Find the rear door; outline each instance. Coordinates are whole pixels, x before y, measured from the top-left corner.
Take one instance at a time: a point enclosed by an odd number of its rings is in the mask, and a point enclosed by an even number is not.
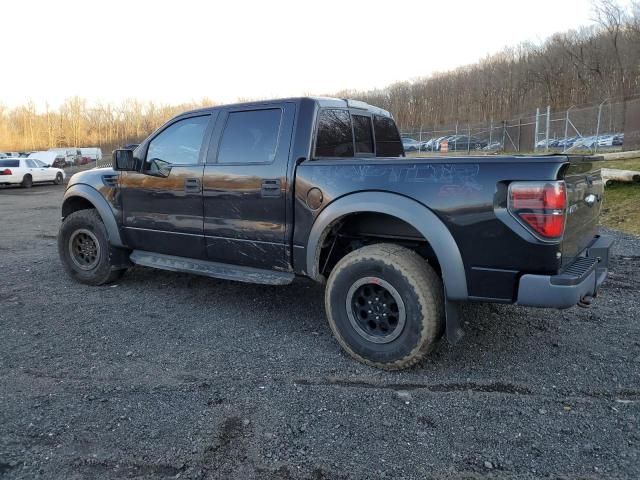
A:
[[[33,182],[41,182],[46,180],[46,176],[43,171],[44,169],[39,167],[33,159],[28,159],[20,161],[23,163],[27,169],[32,178]]]
[[[598,231],[598,218],[601,210],[604,186],[601,174],[602,157],[581,157],[577,156],[569,158],[570,164],[564,175],[567,191],[567,217],[562,246],[562,265],[570,263],[572,259],[589,245]]]
[[[285,238],[287,225],[286,212],[286,193],[289,189],[287,171],[295,112],[295,102],[276,102],[262,105],[226,109],[222,112],[215,129],[204,172],[203,184],[204,206],[204,228],[207,256],[212,261],[265,269],[289,270]]]

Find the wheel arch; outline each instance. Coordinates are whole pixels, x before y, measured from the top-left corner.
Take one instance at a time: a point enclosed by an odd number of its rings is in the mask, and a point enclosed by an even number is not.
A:
[[[94,208],[98,213],[106,229],[108,238],[110,244],[116,246],[121,247],[125,246],[122,240],[115,216],[109,204],[99,192],[91,186],[83,184],[75,184],[67,189],[64,196],[62,207],[62,219],[76,211],[89,208]]]
[[[458,246],[446,225],[428,208],[416,201],[400,195],[386,192],[358,192],[341,197],[325,207],[313,224],[307,243],[306,254],[306,272],[313,279],[322,280],[322,275],[319,270],[319,256],[323,242],[334,224],[342,218],[353,213],[380,213],[395,217],[414,227],[430,245],[434,252],[440,265],[447,298],[451,300],[467,300],[468,294],[465,269]]]

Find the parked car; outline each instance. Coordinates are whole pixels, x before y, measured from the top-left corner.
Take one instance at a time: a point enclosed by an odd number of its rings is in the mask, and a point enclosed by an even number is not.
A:
[[[16,158],[20,156],[19,152],[0,152],[0,156],[1,155],[5,158]]]
[[[325,306],[331,328],[340,345],[353,357],[377,368],[396,369],[412,366],[434,347],[443,332],[454,343],[461,333],[460,302],[479,301],[559,308],[590,303],[607,275],[611,240],[597,232],[603,189],[600,160],[576,155],[520,156],[459,156],[453,164],[450,158],[407,158],[391,114],[362,102],[322,98],[300,98],[220,106],[183,113],[167,122],[134,150],[115,150],[112,168],[91,169],[74,175],[64,195],[58,243],[62,264],[72,278],[89,285],[102,285],[118,279],[133,264],[245,282],[284,285],[303,275],[325,285]]]
[[[79,148],[80,154],[82,158],[86,159],[85,163],[101,161],[102,159],[102,152],[100,148],[94,147],[82,147],[84,148]]]
[[[440,151],[442,142],[446,141],[450,138],[454,136],[451,135],[447,135],[449,136],[444,136],[438,137],[432,140],[430,144],[430,151]]]
[[[493,142],[489,143],[482,148],[483,151],[494,151],[501,150],[503,147],[502,143],[498,141],[491,141]]]
[[[33,184],[38,183],[52,182],[57,185],[63,183],[65,176],[63,170],[51,167],[42,161],[35,159],[15,157],[0,159],[0,184],[5,185],[20,185],[25,188],[30,188]]]
[[[557,141],[556,147],[562,149],[567,149],[573,146],[573,144],[581,137],[575,136],[571,137],[563,138]]]
[[[419,151],[420,149],[420,142],[412,138],[407,137],[403,137],[402,140],[402,144],[404,148],[405,152]]]
[[[622,146],[624,142],[624,133],[619,133],[621,134],[616,134],[614,135],[613,146]]]
[[[486,147],[486,142],[477,138],[473,136],[463,135],[456,135],[449,138],[448,141],[448,147],[449,151],[468,151],[481,150],[485,145]]]
[[[62,168],[67,166],[66,158],[65,154],[60,152],[54,151],[37,151],[29,154],[28,158],[34,158],[41,161],[46,164],[55,168]]]
[[[61,153],[65,156],[65,162],[66,166],[76,165],[81,154],[79,149],[75,148],[50,148],[49,151]]]
[[[436,138],[432,138],[422,143],[421,149],[425,151],[434,151],[435,144]]]

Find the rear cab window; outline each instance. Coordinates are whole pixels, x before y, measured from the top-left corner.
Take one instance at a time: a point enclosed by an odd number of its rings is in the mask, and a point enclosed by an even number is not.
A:
[[[315,153],[317,157],[354,157],[354,147],[353,132],[350,117],[348,110],[334,109],[327,109],[320,112],[318,123]]]
[[[404,150],[397,127],[392,118],[365,112],[354,112],[347,109],[330,108],[319,111],[316,130],[315,153],[316,158],[388,157],[399,157],[404,156]]]
[[[18,168],[19,166],[19,160],[0,160],[0,168],[6,168],[11,167]]]
[[[376,149],[376,157],[395,157],[404,155],[404,150],[397,127],[394,121],[390,118],[377,115],[374,115],[374,126]]]

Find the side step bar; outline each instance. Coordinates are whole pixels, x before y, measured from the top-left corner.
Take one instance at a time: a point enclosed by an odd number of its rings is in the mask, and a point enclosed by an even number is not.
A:
[[[274,285],[283,285],[290,284],[296,276],[289,272],[281,272],[226,264],[155,253],[135,249],[130,256],[131,262],[138,265],[172,271],[196,274],[216,278],[251,283]]]

